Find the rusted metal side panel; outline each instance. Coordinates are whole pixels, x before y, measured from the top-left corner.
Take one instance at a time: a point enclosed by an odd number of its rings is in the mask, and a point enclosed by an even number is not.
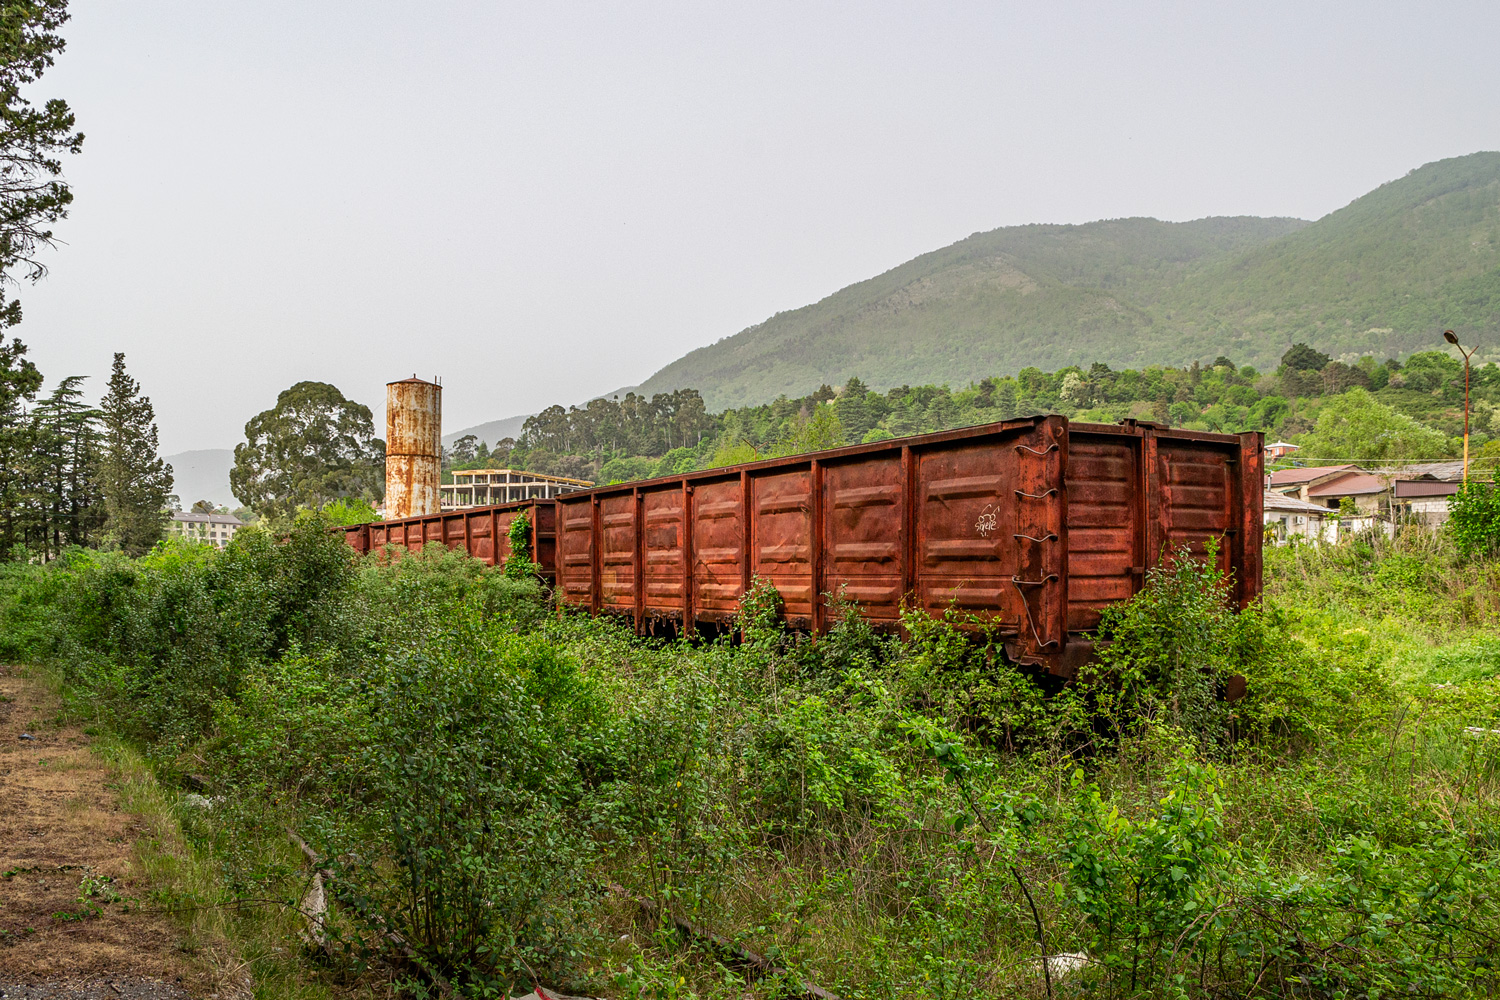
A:
[[[811,626],[813,603],[817,600],[812,573],[812,476],[810,466],[785,471],[759,471],[751,475],[752,507],[752,574],[773,583],[782,598],[785,619],[791,624],[803,627]]]
[[[357,553],[363,555],[369,551],[369,529],[367,525],[361,525],[348,528],[344,531],[344,542]]]
[[[463,512],[455,515],[447,515],[442,518],[440,528],[442,534],[441,539],[448,548],[463,548],[468,553],[472,554],[467,545],[466,527],[467,517]]]
[[[1017,490],[1038,491],[1038,484],[1021,480],[1019,457],[1015,447],[1005,447],[1000,438],[980,441],[952,443],[917,452],[917,561],[915,591],[918,605],[931,614],[941,616],[952,606],[962,613],[975,613],[989,620],[998,617],[1016,627],[1026,612],[1019,592],[1011,582],[1020,569],[1013,532],[1017,530],[1018,504]]]
[[[1017,661],[1043,663],[1055,672],[1068,673],[1066,656],[1069,583],[1067,572],[1067,527],[1069,502],[1066,486],[1070,458],[1067,420],[1056,416],[1046,418],[1013,446],[1018,458],[1020,484],[1014,491],[1016,507],[1015,532],[1017,575],[1010,581],[1023,602],[1023,618],[1016,623],[1019,634],[1011,653]]]
[[[496,536],[494,546],[496,561],[494,565],[503,565],[510,557],[512,550],[509,538],[509,533],[512,522],[522,512],[518,510],[496,511],[492,516],[492,520],[495,525]]]
[[[593,529],[593,499],[588,493],[571,495],[557,500],[557,587],[563,603],[591,609],[594,600],[593,563],[595,552]]]
[[[467,549],[472,556],[490,566],[495,565],[492,531],[495,517],[492,510],[477,509],[465,513],[465,532]]]
[[[741,469],[738,477],[740,486],[741,510],[737,520],[739,535],[737,542],[741,554],[740,569],[741,595],[748,593],[752,585],[753,568],[752,563],[752,493],[748,471]]]
[[[742,594],[742,566],[744,555],[742,518],[743,502],[741,477],[696,484],[692,501],[693,533],[692,546],[693,606],[700,621],[727,621],[737,612]]]
[[[902,555],[906,544],[902,452],[892,451],[868,458],[830,463],[823,470],[825,580],[829,593],[841,593],[857,604],[862,614],[873,621],[896,622],[904,590]]]
[[[432,541],[459,547],[496,566],[506,562],[510,522],[523,510],[531,519],[534,558],[568,606],[631,614],[640,628],[652,617],[709,621],[729,619],[754,576],[772,581],[783,598],[787,623],[816,630],[825,623],[821,594],[841,588],[876,623],[893,624],[905,596],[935,615],[954,609],[997,624],[1010,656],[1070,677],[1092,648],[1089,636],[1103,609],[1140,589],[1146,570],[1184,546],[1201,556],[1210,539],[1218,539],[1220,568],[1233,574],[1238,601],[1252,601],[1261,587],[1261,444],[1259,434],[1219,435],[1168,430],[1151,424],[1075,424],[1055,415],[713,471],[444,516],[409,518],[347,529],[346,542],[360,552],[391,546],[415,550]]]
[[[1227,535],[1237,531],[1233,515],[1233,495],[1237,481],[1231,472],[1231,459],[1237,458],[1237,452],[1196,441],[1175,439],[1158,433],[1157,449],[1162,491],[1161,498],[1168,553],[1175,554],[1185,546],[1194,556],[1205,556],[1208,540],[1217,541],[1219,570],[1230,573],[1233,548]]]
[[[648,617],[681,618],[684,606],[684,579],[686,571],[684,557],[684,495],[680,484],[671,483],[641,491],[643,539],[644,614]]]
[[[1144,571],[1148,571],[1158,566],[1168,554],[1170,521],[1164,484],[1162,459],[1156,428],[1143,428],[1142,433],[1141,477],[1142,533],[1144,541],[1143,562]],[[1143,577],[1138,586],[1144,583]]]
[[[532,502],[526,507],[531,523],[533,561],[538,565],[540,574],[545,580],[555,581],[557,577],[557,538],[558,508],[555,500],[546,500]]]
[[[1259,432],[1246,432],[1239,435],[1240,445],[1237,487],[1234,491],[1237,508],[1239,533],[1235,541],[1233,560],[1236,568],[1235,585],[1239,606],[1244,607],[1259,598],[1262,584],[1264,476],[1263,463],[1263,435]]]
[[[1128,598],[1139,588],[1143,570],[1142,551],[1144,544],[1142,519],[1140,462],[1143,439],[1139,433],[1093,433],[1072,431],[1069,435],[1067,494],[1068,506],[1068,631],[1096,629],[1102,608]]]
[[[637,487],[631,491],[634,526],[635,545],[632,562],[632,573],[635,601],[632,611],[634,628],[639,635],[645,631],[646,607],[644,560],[644,504],[641,490]]]
[[[599,507],[601,548],[600,555],[600,605],[607,610],[635,613],[637,601],[637,583],[635,570],[638,559],[639,540],[637,534],[637,497],[633,492],[600,497]]]
[[[693,589],[694,543],[694,525],[695,485],[685,479],[681,484],[682,496],[682,583],[683,605],[682,619],[684,631],[689,634],[694,631],[697,611]]]

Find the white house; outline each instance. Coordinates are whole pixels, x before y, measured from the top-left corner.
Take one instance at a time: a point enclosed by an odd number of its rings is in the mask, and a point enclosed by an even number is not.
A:
[[[1338,523],[1336,518],[1331,517],[1335,512],[1322,505],[1303,500],[1297,497],[1267,490],[1264,495],[1263,508],[1263,522],[1268,533],[1268,539],[1278,544],[1286,544],[1294,539],[1315,542],[1338,541]]]

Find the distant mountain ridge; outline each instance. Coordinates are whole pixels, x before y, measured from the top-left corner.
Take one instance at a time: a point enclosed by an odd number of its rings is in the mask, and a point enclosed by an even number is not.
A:
[[[640,386],[644,395],[687,387],[700,389],[710,411],[808,393],[822,383],[838,385],[857,375],[876,389],[933,382],[959,384],[1032,366],[1048,370],[1100,361],[1118,367],[1210,360],[1219,354],[1270,369],[1294,339],[1337,355],[1404,353],[1432,345],[1445,325],[1482,340],[1500,332],[1500,153],[1484,152],[1428,164],[1313,223],[1287,218],[1221,217],[1174,224],[1141,217],[1075,225],[1026,225],[980,233],[694,351],[661,369]]]

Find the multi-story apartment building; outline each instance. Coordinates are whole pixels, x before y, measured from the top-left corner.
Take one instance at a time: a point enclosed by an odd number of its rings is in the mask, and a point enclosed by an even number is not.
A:
[[[233,515],[172,511],[167,528],[168,536],[203,542],[223,548],[236,531],[246,525]]]

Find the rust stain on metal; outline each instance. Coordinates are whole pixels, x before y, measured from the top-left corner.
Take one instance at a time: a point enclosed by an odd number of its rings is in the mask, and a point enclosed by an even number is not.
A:
[[[532,519],[534,557],[567,606],[631,616],[641,630],[653,620],[712,622],[729,620],[754,576],[771,581],[780,590],[788,623],[816,630],[828,626],[825,595],[842,592],[876,625],[895,626],[904,602],[940,615],[953,608],[997,627],[1010,657],[1070,677],[1089,656],[1102,609],[1139,591],[1149,569],[1184,549],[1201,557],[1212,539],[1242,605],[1259,595],[1261,584],[1261,436],[1174,431],[1149,423],[1085,424],[1050,415],[572,493],[560,497],[347,528],[346,539],[359,552],[419,548],[430,540],[461,548],[493,565],[505,561],[509,521],[524,509]]]
[[[441,473],[441,386],[414,377],[387,384],[386,475],[386,511],[389,518],[396,519],[436,514],[439,509],[438,489]]]

